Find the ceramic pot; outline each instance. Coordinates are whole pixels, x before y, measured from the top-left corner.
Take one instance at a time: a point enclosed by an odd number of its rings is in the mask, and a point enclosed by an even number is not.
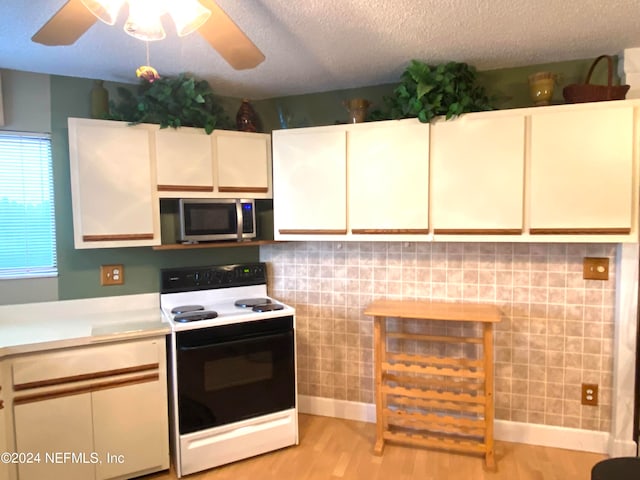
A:
[[[529,86],[531,98],[536,106],[550,105],[557,79],[557,75],[550,72],[539,72],[529,76]]]
[[[347,110],[349,114],[349,123],[360,123],[365,121],[368,107],[371,105],[370,102],[365,99],[359,98],[355,98],[344,101],[343,104]]]

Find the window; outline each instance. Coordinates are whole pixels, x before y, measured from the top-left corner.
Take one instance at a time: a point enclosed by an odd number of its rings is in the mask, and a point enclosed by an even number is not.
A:
[[[0,278],[19,278],[53,276],[57,275],[51,146],[50,136],[45,134],[5,132],[0,132]]]

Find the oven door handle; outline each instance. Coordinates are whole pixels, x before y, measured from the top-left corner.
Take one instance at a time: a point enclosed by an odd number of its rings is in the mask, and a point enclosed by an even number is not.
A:
[[[221,346],[233,346],[238,344],[255,343],[258,341],[267,341],[275,338],[288,336],[293,337],[293,330],[286,330],[265,335],[261,334],[256,335],[252,335],[237,339],[227,341],[211,342],[189,346],[179,345],[177,350],[185,352]]]

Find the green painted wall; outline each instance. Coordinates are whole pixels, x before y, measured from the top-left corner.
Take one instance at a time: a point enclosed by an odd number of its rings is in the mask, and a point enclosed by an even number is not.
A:
[[[265,133],[281,128],[278,112],[282,110],[288,128],[346,123],[348,119],[343,103],[347,99],[360,97],[368,99],[372,104],[372,108],[384,108],[383,96],[391,95],[397,83],[294,96],[281,97],[252,102],[261,119]],[[553,103],[563,103],[562,88],[570,83],[584,83],[589,67],[593,64],[593,59],[584,59],[571,61],[478,72],[477,78],[478,84],[484,86],[497,109],[520,108],[534,106],[529,96],[528,75],[538,72],[550,71],[559,75],[559,84],[554,90]],[[607,66],[604,60],[599,63],[594,71],[591,83],[601,85],[607,83]],[[614,84],[618,84],[617,61],[614,61]]]
[[[52,149],[54,169],[56,221],[59,270],[59,300],[69,299],[157,292],[160,268],[169,267],[232,263],[259,260],[258,247],[215,248],[178,251],[155,251],[148,247],[80,250],[74,249],[70,184],[67,117],[89,117],[89,93],[92,87],[92,80],[57,76],[51,76]],[[125,284],[120,286],[101,287],[99,280],[99,269],[101,264],[122,263],[125,268]]]

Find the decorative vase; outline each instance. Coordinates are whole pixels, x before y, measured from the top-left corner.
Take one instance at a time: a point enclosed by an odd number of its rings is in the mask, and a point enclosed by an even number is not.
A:
[[[109,113],[109,95],[107,90],[104,86],[102,80],[95,80],[94,85],[91,91],[91,118],[97,119],[101,119],[105,117],[105,115]]]
[[[346,108],[349,114],[349,123],[361,123],[365,121],[368,107],[370,106],[370,102],[365,99],[359,98],[355,98],[344,101],[343,104]]]
[[[259,129],[259,120],[257,114],[250,103],[248,99],[243,99],[236,116],[236,124],[237,130],[241,131],[250,132],[257,132]]]
[[[546,105],[550,104],[557,78],[556,74],[549,72],[539,72],[529,76],[529,85],[531,98],[536,106]]]

